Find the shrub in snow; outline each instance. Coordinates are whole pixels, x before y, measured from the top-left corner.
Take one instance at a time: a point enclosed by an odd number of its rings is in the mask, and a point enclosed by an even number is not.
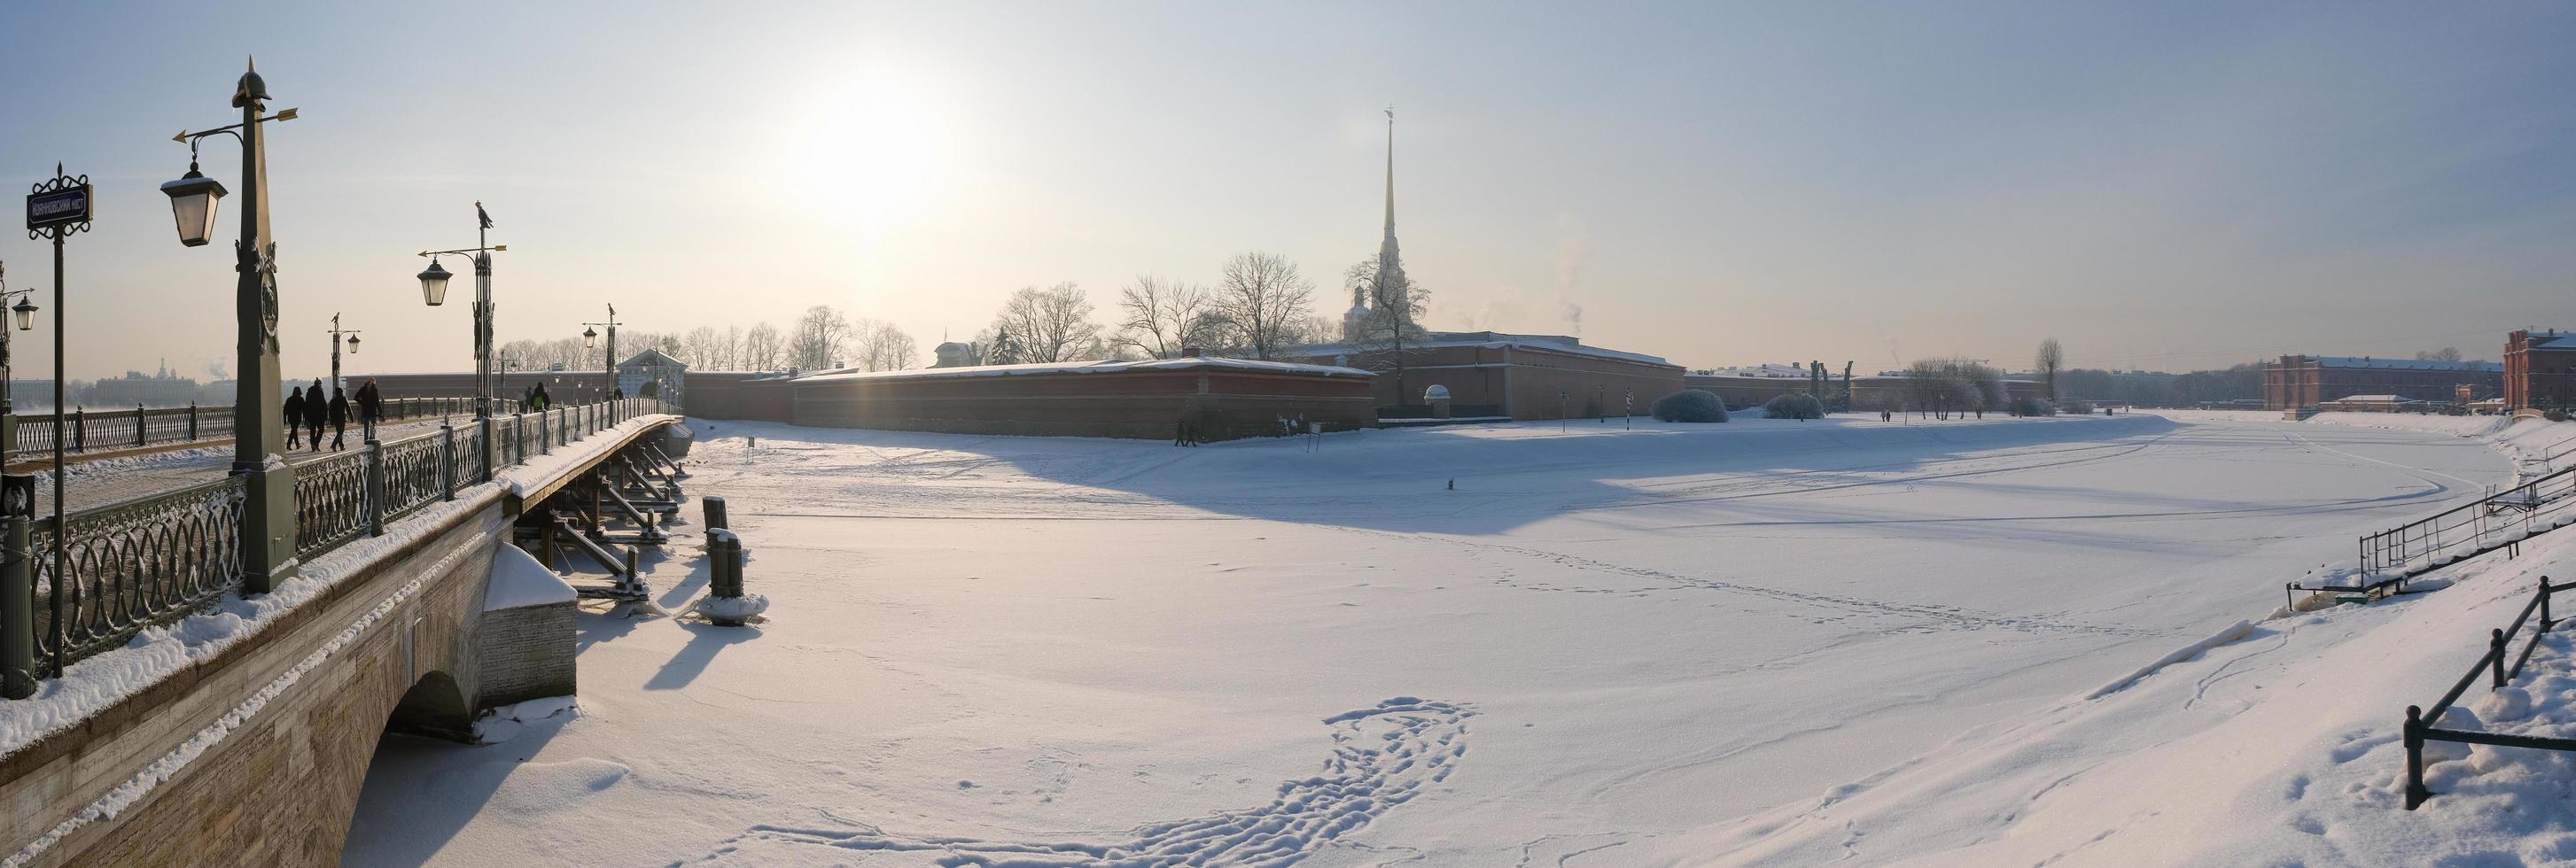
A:
[[[2562,422],[2569,421],[2571,417],[2567,411],[2562,409],[2551,409],[2544,412],[2544,416],[2548,421],[2555,422]]]
[[[2017,416],[2055,416],[2059,410],[2053,402],[2033,397],[2015,398],[2011,404],[2011,412]]]
[[[1650,414],[1654,419],[1665,422],[1720,423],[1728,421],[1728,414],[1723,401],[1713,392],[1697,389],[1687,389],[1658,398],[1650,404]]]
[[[1765,417],[1775,419],[1821,419],[1825,412],[1820,401],[1811,395],[1800,393],[1775,397],[1763,405]]]
[[[2091,415],[2094,411],[2094,406],[2090,401],[2079,399],[2071,399],[2057,405],[2059,412],[2072,415]]]

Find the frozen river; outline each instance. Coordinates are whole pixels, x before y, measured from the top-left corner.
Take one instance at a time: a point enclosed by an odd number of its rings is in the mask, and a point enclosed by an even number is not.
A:
[[[753,555],[749,584],[775,601],[767,625],[734,630],[592,610],[581,618],[581,715],[527,725],[513,740],[480,748],[388,737],[348,846],[349,864],[1155,865],[1193,853],[1213,864],[1641,865],[1660,840],[1787,803],[1824,800],[1961,738],[2121,677],[2173,648],[2281,604],[2281,584],[2351,552],[2353,533],[2398,522],[2510,478],[2507,463],[2478,440],[2439,433],[2246,420],[2133,417],[1926,423],[1741,421],[1715,426],[1544,424],[1389,431],[1178,449],[1151,442],[926,435],[699,421],[691,494],[723,494]],[[673,609],[702,591],[706,574],[689,525],[653,573]]]

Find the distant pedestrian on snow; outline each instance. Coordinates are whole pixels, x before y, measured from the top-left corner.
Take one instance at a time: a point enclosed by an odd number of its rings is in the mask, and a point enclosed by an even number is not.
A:
[[[283,405],[283,414],[285,422],[285,431],[288,437],[287,449],[291,451],[300,443],[300,426],[303,415],[304,396],[301,386],[294,389]]]
[[[326,414],[327,420],[333,431],[332,451],[343,451],[346,430],[349,414],[349,404],[344,393],[335,390],[328,404]]]
[[[381,397],[376,381],[370,377],[358,391],[356,403],[362,427],[363,437],[370,442],[376,439],[375,427],[381,413]]]
[[[307,397],[304,407],[305,416],[304,421],[311,434],[309,445],[312,450],[319,451],[322,447],[321,434],[327,419],[327,399],[320,379],[317,378],[306,393]]]

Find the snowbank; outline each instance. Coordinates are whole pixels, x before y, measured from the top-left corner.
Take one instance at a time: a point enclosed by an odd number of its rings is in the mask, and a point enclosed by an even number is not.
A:
[[[579,594],[573,587],[527,552],[515,545],[496,546],[486,585],[483,612],[539,605],[576,602]]]

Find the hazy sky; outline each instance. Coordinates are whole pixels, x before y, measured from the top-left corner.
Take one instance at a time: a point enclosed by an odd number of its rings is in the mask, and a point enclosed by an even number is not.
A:
[[[1564,333],[1697,366],[1853,358],[1865,369],[1952,352],[2023,368],[2041,337],[2059,336],[2076,364],[2185,370],[2285,352],[2403,355],[2448,344],[2491,359],[2512,327],[2576,325],[2569,287],[2576,270],[2576,7],[2553,4],[1749,4],[513,3],[224,5],[12,4],[0,13],[0,65],[16,96],[0,134],[0,179],[19,186],[49,177],[57,159],[99,185],[98,224],[69,247],[72,375],[232,364],[231,221],[216,246],[180,248],[158,186],[186,169],[173,133],[232,122],[227,99],[247,53],[298,121],[271,128],[271,162],[289,374],[321,371],[330,314],[367,331],[359,369],[462,369],[470,364],[466,307],[420,305],[415,250],[470,245],[476,199],[496,218],[501,339],[571,336],[613,301],[636,329],[784,322],[815,302],[895,322],[928,345],[975,332],[1015,287],[1076,280],[1109,315],[1118,285],[1141,273],[1210,283],[1230,253],[1286,253],[1319,282],[1320,309],[1345,307],[1334,277],[1378,245],[1382,106],[1398,111],[1398,221],[1409,273],[1433,291],[1431,326]],[[49,251],[14,229],[0,236],[9,287],[50,286]],[[19,376],[46,376],[51,325],[19,338]],[[207,173],[235,183],[239,148],[220,138],[206,145]]]

